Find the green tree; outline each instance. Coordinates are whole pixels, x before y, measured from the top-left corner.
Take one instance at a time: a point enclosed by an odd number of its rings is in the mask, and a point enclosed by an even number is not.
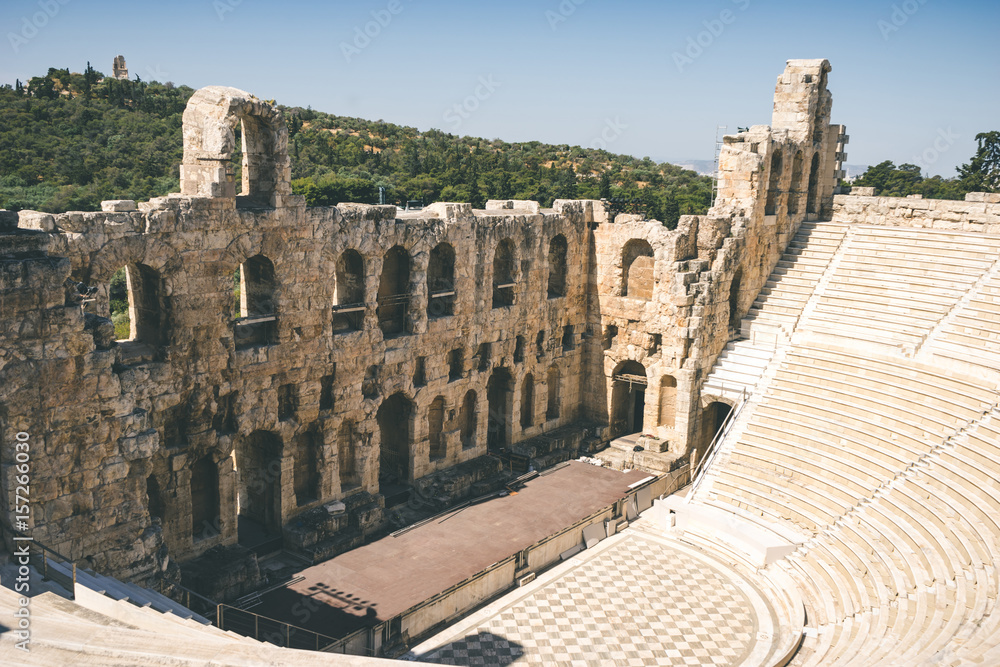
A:
[[[611,197],[612,185],[610,175],[608,171],[603,171],[601,174],[599,187],[598,198],[603,199],[610,199]]]
[[[991,131],[977,134],[976,139],[978,145],[976,154],[972,157],[969,163],[961,165],[958,169],[962,184],[968,191],[991,192],[1000,191],[1000,131]]]

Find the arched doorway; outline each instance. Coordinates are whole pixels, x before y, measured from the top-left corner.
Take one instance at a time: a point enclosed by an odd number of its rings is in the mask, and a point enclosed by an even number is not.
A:
[[[643,428],[643,417],[645,409],[645,393],[647,385],[646,371],[642,364],[634,361],[626,361],[619,365],[613,374],[611,421],[612,437],[620,437],[641,432]]]
[[[504,368],[497,368],[493,373],[487,385],[487,394],[489,415],[488,426],[488,447],[491,452],[505,448],[509,444],[508,429],[509,425],[510,405],[512,401],[512,378],[509,371]]]
[[[210,454],[199,459],[191,468],[190,488],[192,531],[193,540],[197,541],[218,535],[221,530],[218,466]]]
[[[732,406],[722,402],[713,402],[704,409],[702,417],[702,452],[705,452],[725,423],[732,411]]]
[[[252,548],[272,535],[281,534],[282,442],[278,435],[265,431],[256,431],[239,440],[235,450],[238,485],[237,503],[239,543]]]
[[[377,413],[377,420],[381,436],[379,481],[395,482],[407,481],[409,476],[409,456],[410,452],[412,403],[403,393],[396,393],[382,403]]]

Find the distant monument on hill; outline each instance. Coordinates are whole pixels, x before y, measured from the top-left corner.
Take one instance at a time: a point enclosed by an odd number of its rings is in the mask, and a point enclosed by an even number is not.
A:
[[[113,61],[113,76],[117,79],[128,79],[129,75],[125,59],[123,55],[117,55]]]

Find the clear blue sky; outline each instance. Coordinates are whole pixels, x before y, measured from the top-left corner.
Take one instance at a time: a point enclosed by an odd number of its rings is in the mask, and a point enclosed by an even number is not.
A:
[[[827,58],[832,62],[833,121],[849,126],[848,163],[869,165],[888,158],[899,164],[925,156],[929,173],[949,176],[974,153],[975,133],[1000,129],[1000,3],[995,0],[845,0],[840,2],[740,0],[679,1],[603,0],[381,0],[333,1],[193,0],[114,2],[99,0],[4,0],[0,6],[0,83],[44,73],[50,65],[82,71],[87,61],[108,74],[115,54],[125,54],[132,75],[193,86],[230,85],[285,104],[307,106],[333,113],[510,141],[533,140],[589,146],[605,140],[608,150],[661,160],[712,159],[717,125],[769,124],[774,84],[788,58]],[[374,37],[357,39],[366,28]]]

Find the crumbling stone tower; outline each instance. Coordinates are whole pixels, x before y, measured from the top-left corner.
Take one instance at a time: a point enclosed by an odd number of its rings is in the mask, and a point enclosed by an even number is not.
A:
[[[113,61],[113,75],[115,79],[125,80],[129,79],[129,74],[124,56],[122,55],[117,55]]]
[[[683,216],[675,230],[629,215],[595,228],[596,275],[589,323],[600,346],[594,351],[588,408],[592,414],[608,414],[611,438],[635,430],[638,411],[642,432],[651,436],[644,446],[682,457],[709,444],[716,425],[715,411],[734,404],[733,396],[701,392],[705,378],[729,340],[739,336],[740,324],[802,220],[829,218],[846,136],[842,126],[830,125],[832,97],[826,87],[830,65],[827,60],[789,60],[775,90],[773,126],[756,125],[745,132],[725,137],[720,157],[717,204],[704,216]]]

